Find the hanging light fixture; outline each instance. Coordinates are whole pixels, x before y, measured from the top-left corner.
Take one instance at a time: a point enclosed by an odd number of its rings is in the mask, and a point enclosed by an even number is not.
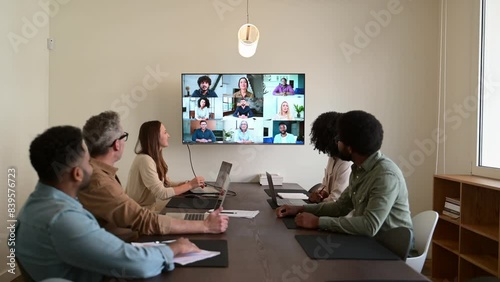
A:
[[[254,25],[249,23],[248,2],[250,0],[247,0],[247,23],[241,26],[238,32],[238,48],[240,55],[246,58],[252,57],[256,51],[259,39],[259,32],[258,28]]]

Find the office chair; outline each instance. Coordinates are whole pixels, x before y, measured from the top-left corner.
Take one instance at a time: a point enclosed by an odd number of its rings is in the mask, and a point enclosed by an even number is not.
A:
[[[318,183],[316,184],[309,189],[308,192],[311,193],[315,192],[317,190],[321,187],[322,183]]]
[[[437,212],[431,210],[427,210],[418,214],[412,218],[415,241],[415,247],[419,255],[416,257],[409,257],[406,261],[407,265],[411,267],[417,272],[421,273],[425,261],[434,230],[436,226],[439,216]]]
[[[391,251],[404,261],[406,261],[410,250],[410,246],[412,239],[412,234],[409,228],[403,227],[398,227],[386,231],[380,232],[374,237],[378,242]]]
[[[16,263],[19,268],[21,274],[23,278],[23,281],[28,282],[33,282],[35,281],[28,273],[24,268],[17,258],[17,256],[15,259]]]

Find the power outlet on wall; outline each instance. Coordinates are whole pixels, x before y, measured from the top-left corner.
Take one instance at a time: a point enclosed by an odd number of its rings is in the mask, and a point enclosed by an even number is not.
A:
[[[47,49],[49,50],[53,50],[55,46],[55,42],[54,38],[47,38]]]

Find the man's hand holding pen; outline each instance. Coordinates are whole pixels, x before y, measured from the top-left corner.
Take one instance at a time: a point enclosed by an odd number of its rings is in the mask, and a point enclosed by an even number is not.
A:
[[[323,201],[323,199],[327,198],[329,195],[329,193],[324,189],[325,187],[324,185],[322,189],[317,190],[310,194],[309,199],[309,201],[315,203],[319,203]]]

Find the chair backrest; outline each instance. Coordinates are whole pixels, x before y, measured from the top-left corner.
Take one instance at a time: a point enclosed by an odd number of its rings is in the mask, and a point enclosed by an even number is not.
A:
[[[412,234],[409,228],[403,227],[398,227],[386,231],[380,232],[374,237],[378,242],[391,251],[399,257],[404,261],[405,261],[409,253],[410,248],[410,244],[412,240]]]
[[[415,248],[418,252],[419,255],[426,254],[430,245],[432,236],[438,220],[439,215],[436,211],[428,210],[430,211],[425,211],[418,214],[412,218],[414,235],[415,239]]]
[[[433,233],[437,223],[439,216],[437,212],[431,210],[425,211],[418,214],[412,218],[414,235],[415,241],[415,248],[418,252],[418,256],[412,257],[407,258],[406,263],[417,272],[421,272],[424,264],[431,241]]]

